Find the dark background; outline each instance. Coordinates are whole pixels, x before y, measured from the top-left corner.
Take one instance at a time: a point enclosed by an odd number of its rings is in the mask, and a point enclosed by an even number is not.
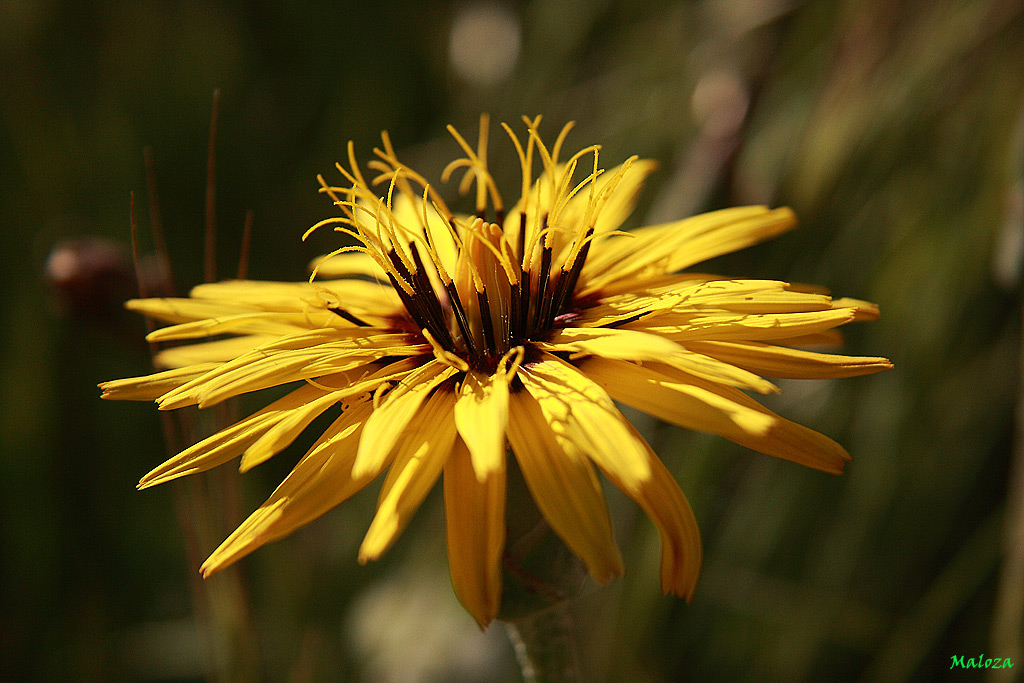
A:
[[[264,279],[301,279],[310,258],[335,246],[327,232],[302,245],[299,235],[333,209],[316,191],[316,173],[331,175],[350,138],[365,162],[381,128],[389,130],[401,157],[433,180],[458,151],[443,129],[450,122],[472,138],[480,111],[515,125],[521,115],[544,114],[547,136],[576,119],[569,147],[601,142],[607,166],[635,153],[662,161],[631,224],[669,220],[721,206],[752,203],[793,206],[802,228],[708,267],[729,275],[811,282],[882,305],[882,321],[850,329],[849,352],[892,357],[894,371],[840,382],[788,382],[772,408],[841,440],[855,457],[842,477],[833,477],[746,452],[724,440],[635,420],[681,482],[701,525],[708,556],[693,604],[659,595],[657,532],[629,501],[610,499],[628,574],[604,590],[590,589],[577,605],[584,666],[592,681],[883,681],[980,680],[982,672],[949,671],[951,655],[1013,657],[1019,677],[1024,607],[1024,452],[1013,418],[1020,398],[1021,264],[1024,223],[1024,6],[1013,0],[718,2],[538,0],[529,3],[131,2],[20,0],[0,3],[0,187],[2,358],[0,425],[0,680],[72,681],[517,681],[519,676],[500,624],[482,636],[452,596],[446,573],[441,502],[435,491],[396,547],[377,565],[358,567],[355,550],[372,516],[375,491],[367,491],[313,525],[202,585],[197,565],[289,470],[308,440],[241,478],[230,468],[138,493],[133,483],[167,455],[159,418],[152,405],[100,402],[96,382],[147,372],[143,324],[118,307],[133,288],[129,259],[129,195],[135,190],[144,252],[153,250],[142,149],[151,147],[174,284],[180,293],[201,280],[207,140],[213,88],[221,88],[216,174],[219,271],[235,272],[246,209],[255,212],[250,273]],[[503,132],[492,131],[492,169],[513,195],[518,168]]]

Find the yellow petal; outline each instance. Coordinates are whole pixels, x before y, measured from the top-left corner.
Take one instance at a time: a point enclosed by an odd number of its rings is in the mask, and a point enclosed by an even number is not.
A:
[[[146,340],[152,342],[187,339],[193,339],[230,334],[289,335],[311,328],[324,327],[335,321],[344,324],[341,318],[326,310],[305,312],[269,312],[261,311],[240,313],[185,322],[156,330],[148,334]]]
[[[239,472],[244,473],[275,455],[286,447],[319,415],[346,396],[346,391],[328,392],[321,397],[309,402],[285,416],[263,434],[244,451],[239,464]]]
[[[730,208],[703,214],[672,223],[642,228],[632,231],[633,238],[613,237],[595,244],[581,275],[578,290],[583,295],[600,290],[603,285],[628,277],[657,275],[674,272],[713,257],[749,246],[773,237],[794,227],[795,217],[790,209],[785,208],[770,210],[765,207],[752,206]]]
[[[454,404],[454,393],[440,390],[432,395],[408,423],[401,436],[394,460],[383,485],[377,511],[360,548],[358,558],[360,563],[377,559],[397,538],[434,484],[452,450],[456,437],[456,432],[452,415]],[[378,408],[367,422],[364,435],[372,434],[372,420],[383,410]],[[353,476],[360,476],[353,465]],[[361,454],[363,445],[361,440],[359,453]]]
[[[150,298],[146,299],[133,299],[125,302],[125,308],[164,322],[181,323],[233,315],[253,313],[252,308],[240,303],[198,300],[186,298]]]
[[[351,307],[361,310],[373,310],[386,315],[401,308],[400,299],[390,286],[376,283],[352,279],[342,279],[310,282],[280,282],[233,280],[198,285],[191,290],[190,295],[194,300],[226,301],[263,310],[280,311],[303,311],[310,301],[324,300],[317,295],[322,294],[347,308]]]
[[[145,488],[183,476],[203,471],[228,461],[239,455],[282,421],[291,416],[309,411],[318,414],[330,406],[329,402],[323,405],[314,403],[325,396],[325,392],[315,387],[307,385],[299,388],[254,414],[206,438],[163,463],[140,480],[139,488]]]
[[[621,178],[607,201],[601,209],[594,226],[595,235],[619,229],[634,209],[640,191],[649,175],[657,169],[657,162],[650,160],[639,160],[630,165]],[[618,166],[607,171],[598,178],[595,188],[595,194],[599,195],[607,186],[608,181],[616,176],[621,166]],[[590,189],[585,188],[576,197],[585,198]]]
[[[663,592],[675,594],[691,600],[697,583],[702,562],[702,546],[697,522],[688,502],[675,480],[658,458],[631,426],[628,427],[645,446],[651,474],[638,488],[632,489],[619,479],[615,471],[601,468],[610,481],[626,493],[641,506],[658,528],[662,542],[661,578]]]
[[[161,410],[167,410],[198,403],[202,407],[213,405],[233,396],[291,382],[351,371],[389,356],[409,356],[423,353],[428,346],[407,344],[408,336],[403,334],[374,335],[363,338],[351,338],[317,330],[277,340],[252,350],[167,393],[159,399]],[[326,335],[331,341],[315,343]]]
[[[859,322],[866,322],[877,321],[880,317],[880,313],[878,305],[871,302],[850,298],[845,297],[836,299],[832,303],[832,308],[852,308],[856,313],[854,321]]]
[[[602,207],[593,225],[596,234],[617,230],[633,211],[640,191],[647,178],[657,167],[657,162],[650,160],[640,160],[631,163],[615,184],[614,189]],[[571,198],[560,213],[560,220],[567,226],[574,229],[590,227],[581,225],[586,214],[591,192],[589,185],[584,187]],[[616,179],[622,169],[622,165],[618,165],[599,176],[594,184],[594,196],[598,199],[609,187],[609,183]]]
[[[505,539],[505,474],[504,452],[500,453],[498,466],[489,469],[482,480],[473,464],[470,451],[461,439],[457,439],[451,454],[444,466],[444,493],[449,564],[453,587],[460,601],[483,629],[497,616],[501,600],[502,572],[501,562]]]
[[[577,361],[577,365],[584,374],[603,388],[615,399],[645,411],[663,420],[686,428],[713,432],[735,440],[747,435],[756,436],[766,434],[774,422],[772,418],[718,394],[685,382],[673,381],[647,367],[619,360],[591,357]]]
[[[584,563],[594,578],[601,584],[623,572],[622,561],[615,543],[604,495],[595,473],[587,458],[574,449],[565,452],[538,404],[528,390],[511,393],[507,435],[528,487],[538,507],[553,530]]]
[[[689,314],[673,313],[654,315],[635,322],[628,323],[623,327],[662,335],[679,343],[694,340],[739,341],[766,341],[819,333],[850,322],[855,318],[854,309],[842,309],[795,313],[769,314]]]
[[[414,422],[420,407],[433,389],[456,373],[455,369],[436,361],[430,361],[407,375],[384,399],[368,421],[364,436],[360,443],[356,461],[353,467],[354,476],[360,476],[365,472],[378,469],[381,461],[390,454],[407,426]],[[417,418],[414,423],[418,425],[421,420]]]
[[[361,478],[353,478],[351,469],[364,422],[373,408],[368,399],[354,403],[328,428],[267,500],[214,551],[201,567],[204,577],[210,576],[262,546],[282,538],[316,519],[360,490],[378,474],[371,473]]]
[[[574,367],[547,353],[541,355],[541,361],[520,370],[519,374],[525,387],[532,394],[562,449],[578,458],[589,457],[604,469],[613,470],[626,487],[634,489],[650,476],[646,445],[627,426],[626,421],[603,389]]]
[[[548,343],[538,343],[538,347],[548,351],[568,351],[571,359],[592,355],[625,360],[661,362],[710,380],[766,393],[776,392],[777,388],[770,382],[749,371],[692,350],[663,337],[634,330],[613,328],[565,328],[550,336]]]
[[[154,400],[172,390],[216,368],[216,363],[206,363],[168,370],[144,376],[104,382],[98,385],[102,392],[102,398],[110,400]]]
[[[794,349],[785,347],[751,342],[702,341],[686,343],[688,348],[756,373],[779,378],[844,378],[874,373],[892,367],[892,363],[885,358],[835,355]]]
[[[245,363],[232,363],[224,364],[160,397],[159,406],[161,410],[169,410],[196,404],[204,408],[214,405],[234,396],[313,377],[319,377],[334,372],[343,372],[367,365],[375,361],[374,357],[345,358],[343,363],[335,363],[326,371],[316,366],[315,362],[322,359],[322,355],[314,350],[301,351],[265,357]]]
[[[505,443],[509,396],[508,379],[504,373],[491,374],[472,371],[466,373],[454,410],[455,423],[459,433],[469,450],[474,471],[481,484],[487,479],[492,471],[501,466],[504,461]]]
[[[687,428],[716,433],[753,450],[827,472],[840,473],[849,456],[842,447],[830,438],[778,416],[737,389],[712,383],[663,365],[638,366],[622,361],[599,358],[588,358],[580,361],[580,369],[601,386],[615,399],[649,413],[661,419]]]
[[[175,368],[213,362],[219,363],[229,361],[262,345],[273,341],[275,337],[267,335],[246,335],[207,342],[182,345],[163,349],[154,356],[154,364],[160,367],[166,367]]]

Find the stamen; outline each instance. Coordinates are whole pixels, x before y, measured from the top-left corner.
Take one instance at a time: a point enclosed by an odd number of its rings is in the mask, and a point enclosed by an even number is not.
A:
[[[320,185],[319,192],[326,194],[331,198],[335,205],[339,205],[342,200],[338,196],[338,192],[348,192],[349,188],[338,187],[329,185],[326,181],[322,174],[317,174],[317,180]]]
[[[597,199],[591,221],[596,222],[597,218],[604,206],[617,188],[617,186],[631,166],[640,158],[634,155],[626,160],[620,167],[616,174],[607,182],[599,198]]]
[[[599,156],[600,146],[595,145],[593,148],[594,158],[593,171],[591,177],[591,181],[587,205],[587,207],[581,227],[585,227],[588,231],[591,227],[591,220],[597,217],[592,213],[595,206],[595,200],[596,180],[599,174]]]
[[[563,312],[563,308],[568,302],[575,287],[585,262],[594,233],[593,228],[588,228],[586,236],[583,241],[583,245],[574,256],[571,262],[567,261],[570,265],[570,270],[566,272],[563,265],[561,270],[558,285],[554,299],[555,303],[550,314],[551,319],[546,326],[553,324],[554,318]]]
[[[359,327],[371,327],[371,325],[339,306],[333,307],[329,305],[326,309]]]
[[[409,283],[412,277],[394,250],[390,250],[387,255],[393,267],[388,271],[388,275],[397,290],[399,285],[395,280],[396,276],[408,289],[403,288],[398,292],[407,310],[413,317],[418,327],[426,327],[430,325],[429,317],[421,299],[416,296],[416,288]]]
[[[450,334],[447,321],[439,300],[426,272],[423,262],[417,249],[413,248],[412,252],[418,270],[413,274],[414,283],[421,297],[426,299],[428,312],[434,324],[443,344],[450,348],[454,348],[454,342]]]
[[[381,135],[384,141],[385,151],[375,148],[373,152],[386,163],[390,165],[393,170],[400,171],[402,177],[399,181],[411,180],[424,189],[429,191],[432,201],[438,208],[438,215],[447,216],[453,215],[441,197],[424,177],[410,168],[402,166],[396,156],[389,137],[386,132]],[[411,186],[407,192],[413,196],[411,190]],[[406,190],[399,185],[404,193]]]
[[[531,294],[531,278],[529,274],[524,273],[520,281],[519,304],[517,315],[517,326],[516,339],[524,339],[527,335],[527,326],[529,321]]]
[[[429,218],[427,212],[428,189],[425,188],[421,204],[422,210],[422,227],[426,240],[426,245],[428,253],[443,284],[447,285],[452,279],[444,267],[440,257],[436,249],[433,233],[429,226]]]
[[[526,222],[527,220],[525,211],[520,214],[520,226],[517,245],[520,268],[520,273],[522,276],[522,271],[525,260],[526,227]]]
[[[486,172],[487,188],[491,196],[491,201],[496,213],[503,213],[503,203],[496,184],[491,175],[487,170],[487,148],[489,137],[489,114],[481,113],[478,138],[478,150],[477,154],[481,168]],[[478,187],[478,204],[483,203],[483,190]]]
[[[492,204],[497,212],[503,210],[503,204],[496,184],[486,167],[486,153],[489,124],[489,116],[482,114],[480,120],[480,130],[478,146],[478,152],[474,152],[465,140],[452,125],[448,125],[447,129],[466,154],[477,182],[476,208],[478,216],[485,217],[487,193],[490,194]],[[464,177],[460,187],[460,192],[465,192],[468,188]]]
[[[395,383],[391,381],[384,381],[374,390],[372,402],[375,411],[379,409],[385,394],[395,387]]]
[[[543,329],[544,322],[547,314],[547,309],[546,304],[550,303],[547,295],[547,289],[549,285],[550,270],[552,257],[552,248],[546,244],[542,247],[541,268],[538,280],[538,289],[536,297],[536,303],[534,311],[534,319],[533,330]]]
[[[349,139],[347,146],[348,157],[354,178],[337,163],[339,169],[346,177],[351,179],[353,185],[358,185],[364,188],[368,186],[362,175],[355,157],[354,142]]]
[[[463,359],[442,347],[434,338],[426,328],[420,331],[430,344],[436,359],[445,364],[462,371],[468,371],[470,368],[468,363]]]
[[[506,381],[510,382],[514,379],[521,365],[525,355],[525,351],[524,347],[520,345],[513,348],[504,354],[497,364],[497,368],[505,373]],[[510,360],[512,364],[509,366]]]
[[[514,146],[519,159],[521,168],[522,184],[520,198],[521,206],[519,206],[520,216],[519,229],[517,237],[518,249],[516,253],[520,266],[523,262],[523,247],[525,239],[526,219],[531,191],[532,170],[518,138],[509,126],[503,122],[501,125],[511,140]]]
[[[561,148],[568,134],[575,125],[575,121],[570,121],[565,124],[557,137],[552,149],[551,157],[554,163],[557,164]]]
[[[486,289],[483,288],[477,292],[477,296],[481,317],[481,325],[483,330],[485,345],[485,350],[488,356],[493,356],[497,351],[494,332],[490,310]]]
[[[521,319],[522,305],[520,285],[518,282],[510,285],[510,311],[509,316],[507,341],[510,346],[522,336],[522,323]]]
[[[386,200],[386,204],[382,207],[380,201],[378,201],[378,230],[382,227],[384,227],[397,255],[408,270],[415,273],[416,268],[406,252],[402,241],[398,239],[397,231],[392,210],[392,200],[396,181],[393,177],[388,190]],[[387,218],[387,223],[382,224],[379,219],[379,213],[381,208],[385,208],[385,214]]]
[[[551,188],[551,196],[555,196],[555,175],[556,164],[552,158],[540,137],[535,128],[531,126],[529,130],[530,139],[535,143],[537,148],[541,155],[542,163],[544,167],[544,174],[549,180]]]
[[[456,287],[453,281],[449,281],[445,285],[456,321],[463,339],[467,348],[469,355],[473,356],[477,356],[477,351],[474,338],[470,330],[467,318]]]

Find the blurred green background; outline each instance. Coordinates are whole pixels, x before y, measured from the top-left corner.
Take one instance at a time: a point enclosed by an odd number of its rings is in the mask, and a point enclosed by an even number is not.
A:
[[[1024,223],[1024,7],[1019,0],[847,0],[420,2],[218,2],[9,0],[0,4],[0,200],[3,317],[0,430],[0,679],[7,681],[518,681],[520,676],[500,624],[481,635],[453,597],[447,580],[441,501],[436,490],[390,555],[376,565],[358,567],[355,550],[372,516],[375,492],[367,491],[321,520],[204,584],[197,565],[245,514],[261,502],[310,442],[303,441],[243,478],[231,468],[139,493],[133,483],[167,455],[159,417],[152,405],[100,402],[96,382],[147,372],[143,323],[118,309],[130,290],[129,193],[136,190],[145,251],[152,248],[142,149],[149,145],[177,290],[201,282],[206,151],[212,90],[222,89],[217,150],[218,261],[222,276],[234,273],[246,209],[255,212],[250,273],[264,279],[300,279],[310,258],[332,247],[327,232],[303,246],[298,236],[333,209],[316,191],[315,173],[331,174],[351,138],[364,161],[386,127],[403,159],[434,180],[456,150],[443,125],[474,135],[480,111],[514,124],[522,114],[543,114],[548,136],[573,119],[572,147],[601,142],[607,165],[634,153],[662,161],[631,223],[663,221],[722,206],[751,203],[793,206],[802,229],[707,267],[728,275],[812,282],[881,304],[882,321],[850,330],[848,351],[892,358],[896,370],[841,382],[787,382],[772,407],[843,442],[855,457],[842,477],[832,477],[634,416],[689,496],[702,528],[707,561],[692,605],[659,594],[657,532],[628,500],[610,497],[628,575],[577,601],[583,664],[589,681],[853,681],[1012,680],[995,672],[949,670],[952,655],[1014,657],[1014,677],[1024,670],[1024,445],[1014,417],[1021,398],[1021,265]],[[500,131],[492,135],[492,165],[499,179],[514,180],[519,169]]]

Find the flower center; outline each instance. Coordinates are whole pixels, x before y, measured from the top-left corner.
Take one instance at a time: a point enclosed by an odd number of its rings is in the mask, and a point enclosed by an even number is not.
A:
[[[351,184],[347,187],[330,186],[320,177],[322,188],[345,215],[319,222],[306,234],[325,224],[335,224],[335,230],[356,239],[360,244],[340,248],[326,258],[354,251],[369,255],[397,292],[413,324],[433,346],[435,354],[454,364],[492,369],[513,350],[533,341],[543,341],[553,329],[567,325],[573,316],[574,294],[586,261],[601,211],[636,158],[629,159],[607,177],[599,167],[599,146],[589,146],[560,163],[558,155],[571,124],[564,128],[549,151],[535,131],[540,119],[524,119],[529,133],[525,144],[503,123],[516,151],[522,171],[522,195],[507,216],[501,196],[487,168],[487,118],[482,116],[478,147],[474,150],[453,127],[448,129],[467,155],[450,163],[440,177],[446,182],[455,170],[466,169],[459,188],[464,194],[476,185],[476,217],[457,217],[427,180],[399,162],[387,134],[382,135],[383,147],[369,166],[380,173],[371,184],[388,183],[386,196],[379,196],[365,179],[349,144],[350,169],[337,168]],[[592,156],[592,171],[581,179],[575,177],[579,162]],[[533,165],[538,157],[544,168],[534,182]],[[339,309],[335,312],[356,325],[361,323]],[[619,233],[604,228],[601,238]],[[484,220],[493,215],[495,223]]]
[[[432,278],[417,250],[412,250],[414,270],[410,270],[394,249],[386,254],[394,272],[389,277],[414,324],[442,349],[463,359],[472,367],[492,369],[498,361],[512,349],[530,342],[543,340],[551,330],[563,326],[572,317],[573,293],[589,250],[589,239],[568,259],[555,266],[552,244],[540,244],[536,267],[524,266],[524,258],[514,251],[500,226],[477,219],[465,227],[454,279]]]

